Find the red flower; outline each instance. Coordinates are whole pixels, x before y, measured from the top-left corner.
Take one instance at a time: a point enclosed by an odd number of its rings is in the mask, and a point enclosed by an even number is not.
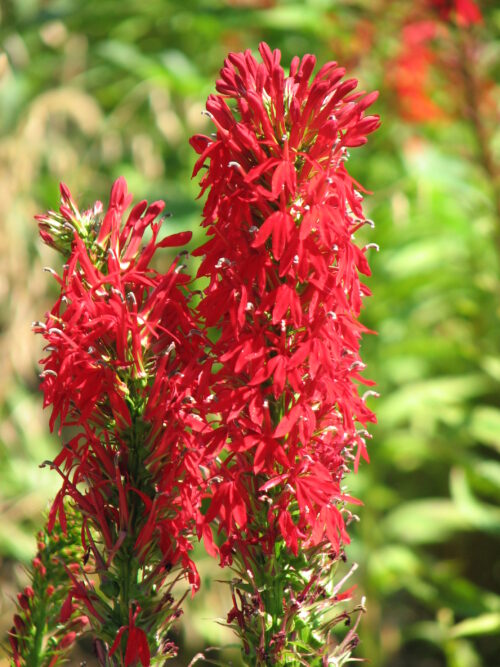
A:
[[[358,425],[375,419],[358,394],[355,382],[368,382],[358,375],[363,366],[359,358],[359,340],[364,328],[357,320],[367,288],[359,282],[359,272],[369,274],[365,251],[354,244],[353,235],[366,221],[362,213],[360,188],[345,170],[348,148],[366,143],[366,135],[379,125],[378,117],[365,114],[378,95],[354,92],[356,80],[343,80],[344,70],[333,63],[325,64],[309,83],[316,60],[310,54],[293,60],[288,77],[280,66],[280,54],[263,44],[259,48],[263,63],[258,63],[250,52],[229,54],[217,83],[218,95],[210,95],[206,107],[218,131],[215,139],[197,135],[190,141],[200,156],[193,173],[207,166],[201,189],[208,192],[203,222],[212,238],[194,254],[204,256],[199,273],[211,281],[198,308],[207,326],[221,328],[221,336],[213,346],[211,358],[220,363],[213,377],[214,409],[220,416],[217,429],[209,435],[209,446],[215,453],[225,446],[227,453],[213,471],[215,481],[205,522],[217,519],[223,535],[222,560],[231,560],[232,549],[243,552],[258,539],[266,554],[272,551],[280,533],[291,551],[328,539],[335,551],[346,537],[341,514],[335,506],[343,497],[338,484],[348,457],[366,457],[364,439]],[[256,523],[256,513],[263,511],[269,502],[268,524]]]
[[[441,18],[446,21],[450,21],[451,16],[455,19],[458,25],[466,27],[476,24],[482,23],[483,19],[480,8],[474,0],[430,0],[430,4],[439,12]]]
[[[387,77],[389,83],[394,89],[402,117],[409,122],[426,122],[440,120],[446,117],[443,111],[430,96],[431,89],[430,76],[436,59],[434,53],[428,44],[440,33],[440,27],[435,21],[419,21],[405,26],[402,31],[401,48],[397,57],[391,65]]]
[[[179,331],[187,335],[191,326],[179,287],[186,283],[186,278],[178,274],[174,264],[166,275],[161,276],[147,266],[158,248],[182,245],[189,240],[190,233],[178,234],[157,242],[161,222],[153,222],[164,206],[164,202],[154,202],[147,210],[145,201],[134,207],[122,229],[119,224],[130,199],[123,179],[119,179],[113,187],[109,207],[96,238],[94,248],[88,249],[82,239],[75,233],[72,249],[62,278],[56,277],[61,286],[61,294],[45,323],[35,323],[35,331],[42,333],[48,344],[49,355],[43,361],[42,386],[45,396],[45,405],[52,405],[51,429],[59,416],[61,425],[93,423],[100,427],[111,417],[121,426],[130,425],[128,382],[146,377],[144,352],[180,343]],[[139,253],[142,237],[149,227],[153,235],[143,251]],[[178,351],[188,357],[188,345]]]
[[[44,323],[35,323],[35,330],[47,340],[41,383],[46,405],[52,408],[50,426],[75,426],[73,436],[50,465],[57,470],[63,481],[49,515],[49,530],[58,522],[66,530],[64,498],[69,495],[82,517],[82,546],[93,555],[104,596],[123,589],[123,573],[113,562],[127,562],[133,588],[140,577],[144,584],[134,595],[138,603],[133,619],[139,625],[147,618],[152,637],[166,629],[178,611],[171,595],[162,593],[169,571],[175,566],[188,579],[194,592],[199,586],[199,576],[189,555],[192,534],[199,519],[204,455],[198,436],[205,427],[194,397],[200,378],[199,358],[204,352],[204,339],[189,308],[188,277],[181,272],[180,253],[163,275],[150,266],[157,249],[184,245],[192,234],[178,233],[160,240],[161,221],[156,219],[164,207],[164,202],[140,202],[124,217],[131,200],[123,177],[113,184],[108,209],[101,215],[102,205],[81,214],[66,187],[61,185],[62,201],[60,212],[39,217],[43,238],[67,256],[62,278],[56,275],[62,293]],[[84,604],[94,625],[109,632],[128,627],[126,665],[150,659],[146,634],[130,621],[129,627],[107,605],[97,598],[90,581],[68,572],[74,584],[61,612],[64,619],[73,611],[73,598]]]
[[[110,657],[114,654],[120,645],[122,634],[127,633],[127,641],[124,662],[124,667],[135,667],[139,662],[145,667],[149,667],[150,663],[150,652],[146,633],[135,625],[138,613],[141,610],[137,607],[134,612],[130,609],[129,614],[129,624],[120,628],[113,643],[109,652]]]

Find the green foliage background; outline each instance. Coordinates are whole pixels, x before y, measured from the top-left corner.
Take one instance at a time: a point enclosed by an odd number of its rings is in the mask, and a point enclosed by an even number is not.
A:
[[[187,138],[195,132],[211,131],[201,111],[228,50],[255,49],[261,39],[282,50],[285,65],[295,53],[314,52],[320,62],[338,59],[367,91],[378,87],[382,94],[376,108],[384,123],[365,148],[352,150],[351,171],[374,195],[367,198],[367,211],[377,224],[366,240],[381,245],[380,254],[371,253],[373,298],[367,304],[363,322],[379,333],[364,340],[364,358],[382,396],[374,405],[379,419],[370,448],[372,463],[348,480],[350,492],[364,500],[348,556],[361,564],[356,575],[360,595],[367,595],[367,613],[362,623],[360,655],[368,658],[373,667],[494,667],[500,664],[500,289],[499,101],[500,11],[495,2],[481,2],[485,23],[466,31],[444,26],[434,47],[436,59],[428,91],[445,118],[413,123],[403,121],[391,77],[401,46],[402,26],[412,21],[430,19],[428,3],[402,0],[90,0],[3,0],[0,4],[0,502],[1,631],[10,626],[11,602],[35,547],[32,535],[58,480],[37,464],[54,455],[59,443],[50,437],[37,388],[37,359],[41,352],[28,326],[50,306],[52,285],[41,267],[59,260],[38,241],[33,215],[58,204],[58,180],[65,180],[81,205],[106,198],[113,178],[123,173],[137,198],[165,198],[174,216],[168,223],[172,232],[190,227],[200,239],[198,188],[189,178],[195,157]],[[231,643],[231,637],[213,619],[226,615],[227,595],[218,565],[199,552],[204,588],[191,604],[178,633],[185,649],[179,665],[206,646]],[[238,664],[235,650],[218,654],[222,664]],[[470,78],[477,84],[477,98],[471,99]]]

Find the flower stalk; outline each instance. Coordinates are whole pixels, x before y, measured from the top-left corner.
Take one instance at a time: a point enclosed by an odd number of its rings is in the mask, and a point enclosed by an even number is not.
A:
[[[177,653],[167,633],[180,614],[182,598],[175,601],[173,589],[179,580],[187,579],[194,593],[200,584],[198,574],[189,554],[200,500],[202,452],[197,445],[196,434],[204,426],[193,405],[203,338],[194,334],[197,325],[189,308],[188,276],[182,272],[181,252],[164,275],[150,267],[158,249],[185,245],[191,233],[175,234],[159,240],[163,202],[139,202],[122,221],[131,200],[124,179],[117,179],[106,212],[98,201],[90,211],[80,212],[66,186],[61,185],[61,209],[38,218],[43,240],[62,253],[67,261],[61,278],[54,274],[60,286],[60,297],[44,322],[34,324],[34,330],[45,338],[47,355],[43,360],[42,387],[46,406],[51,406],[50,429],[71,427],[74,435],[49,465],[60,474],[63,483],[50,512],[49,531],[59,523],[64,531],[67,525],[65,499],[70,498],[81,517],[81,543],[95,565],[91,577],[82,572],[73,573],[67,600],[86,608],[96,640],[96,650],[101,666],[149,664],[156,655],[166,660]]]
[[[209,549],[220,554],[221,565],[231,567],[235,575],[230,583],[233,602],[227,621],[241,638],[247,665],[343,665],[356,641],[353,632],[340,642],[333,633],[336,625],[351,618],[345,600],[351,599],[352,589],[343,593],[335,583],[336,570],[349,540],[346,526],[354,516],[347,505],[358,502],[347,495],[341,483],[345,474],[367,456],[365,426],[375,418],[358,392],[358,383],[373,384],[360,375],[364,367],[359,355],[359,339],[365,330],[358,320],[363,298],[370,292],[359,280],[359,272],[369,275],[367,250],[355,244],[354,235],[363,224],[374,224],[363,216],[361,188],[345,170],[350,148],[362,145],[379,123],[378,117],[364,113],[378,95],[355,92],[356,80],[343,80],[345,71],[334,63],[326,63],[309,83],[316,62],[312,55],[293,59],[288,77],[280,65],[280,53],[260,44],[261,64],[248,52],[228,55],[216,87],[219,94],[208,97],[207,110],[217,129],[216,137],[194,136],[191,143],[200,156],[193,173],[207,167],[200,186],[207,194],[203,224],[212,238],[194,253],[203,257],[199,273],[210,281],[198,309],[206,327],[221,329],[208,363],[213,365],[212,390],[218,417],[206,445],[215,454],[205,524],[215,523],[219,537],[216,544],[203,532]]]

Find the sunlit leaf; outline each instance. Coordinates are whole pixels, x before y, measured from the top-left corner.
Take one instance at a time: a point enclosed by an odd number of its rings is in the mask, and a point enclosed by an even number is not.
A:
[[[450,488],[452,497],[463,516],[467,518],[468,522],[478,528],[489,532],[500,533],[500,509],[477,500],[473,494],[468,483],[467,478],[463,469],[456,468],[452,470],[450,478]]]
[[[484,614],[475,618],[467,619],[455,625],[450,632],[451,636],[456,637],[461,637],[500,633],[500,612],[496,613]]]
[[[440,542],[446,541],[455,531],[471,529],[471,525],[452,501],[438,498],[405,503],[390,513],[384,520],[384,526],[389,533],[403,542],[410,544],[418,544]]]
[[[487,406],[482,406],[476,408],[473,412],[470,427],[470,432],[473,437],[482,443],[493,446],[496,450],[500,452],[500,409]]]

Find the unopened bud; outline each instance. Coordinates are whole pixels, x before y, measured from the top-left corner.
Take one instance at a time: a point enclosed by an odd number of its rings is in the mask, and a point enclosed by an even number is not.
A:
[[[64,649],[69,647],[75,642],[76,638],[76,632],[74,631],[70,631],[60,640],[58,644],[58,648]]]
[[[28,610],[29,608],[29,601],[28,597],[24,594],[20,592],[17,596],[18,602],[20,607],[24,610]]]
[[[26,626],[23,620],[19,614],[15,614],[13,618],[14,624],[17,631],[21,636],[25,632]]]

